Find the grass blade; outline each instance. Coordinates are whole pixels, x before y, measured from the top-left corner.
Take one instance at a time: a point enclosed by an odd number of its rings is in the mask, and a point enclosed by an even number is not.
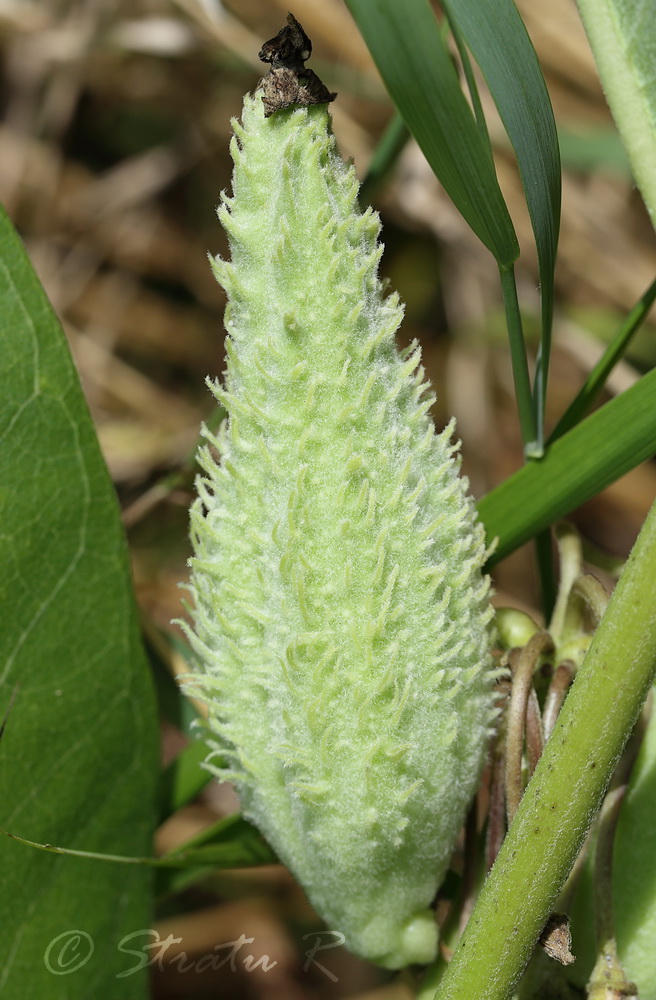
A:
[[[513,226],[500,190],[489,154],[461,88],[451,57],[441,36],[436,18],[427,0],[407,0],[402,5],[395,0],[347,0],[347,4],[370,50],[392,99],[427,159],[431,167],[464,218],[501,266],[509,267],[516,258],[519,251]]]
[[[161,824],[176,812],[195,798],[212,779],[212,774],[202,766],[208,755],[209,749],[202,739],[196,739],[183,748],[167,766],[162,773],[160,787],[161,802],[159,820]]]
[[[530,380],[525,342],[513,268],[506,269],[500,268],[500,276],[509,340],[512,369],[525,457],[540,457],[542,452],[536,439],[536,426],[532,403]]]
[[[542,299],[542,336],[535,378],[534,402],[536,418],[538,451],[544,446],[544,408],[550,352],[553,311],[554,273],[560,221],[561,176],[558,140],[551,103],[535,51],[517,10],[511,0],[444,0],[444,8],[471,51],[485,78],[516,155],[536,242]]]
[[[629,389],[602,407],[550,446],[541,460],[529,463],[480,500],[478,507],[490,541],[498,537],[498,545],[488,564],[492,566],[549,525],[569,513],[656,452],[656,368]]]
[[[278,859],[257,829],[237,813],[218,822],[189,840],[179,848],[158,860],[159,869],[156,880],[157,894],[159,898],[177,893],[219,869],[251,867],[278,863]]]

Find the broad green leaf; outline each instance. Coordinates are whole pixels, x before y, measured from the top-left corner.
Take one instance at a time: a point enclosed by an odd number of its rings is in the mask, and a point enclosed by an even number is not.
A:
[[[633,0],[578,0],[579,10],[596,62],[609,105],[630,159],[633,172],[654,225],[656,226],[656,85],[654,74],[656,63],[656,16],[653,3]]]
[[[450,20],[463,37],[485,78],[516,155],[536,242],[542,299],[542,340],[536,373],[535,392],[539,445],[543,444],[543,418],[550,349],[553,308],[554,273],[560,220],[561,176],[557,133],[550,100],[536,54],[513,0],[444,0],[443,5]]]
[[[395,0],[347,0],[347,4],[366,42],[391,97],[434,172],[464,218],[502,267],[510,266],[519,253],[514,229],[499,187],[489,152],[461,89],[451,56],[440,33],[435,15],[426,0],[406,0],[402,4]]]
[[[605,405],[550,446],[542,459],[530,462],[479,501],[478,508],[490,541],[498,537],[498,545],[489,561],[490,567],[558,519],[565,516],[633,468],[656,453],[656,368],[623,393]]]
[[[0,745],[0,821],[9,831],[36,840],[109,853],[149,853],[157,804],[158,740],[154,696],[138,632],[126,547],[115,497],[63,334],[5,212],[0,215],[0,325],[2,332],[2,369],[0,525],[3,569],[0,591],[0,715],[5,713],[13,689],[16,693]],[[142,973],[117,981],[122,965],[117,946],[124,935],[150,925],[151,872],[41,853],[3,838],[0,844],[2,891],[0,898],[0,993],[4,1000],[102,998],[106,1000],[140,1000],[147,995],[147,979]],[[87,953],[91,939],[95,948],[88,961],[75,970]],[[69,932],[83,932],[76,945]]]

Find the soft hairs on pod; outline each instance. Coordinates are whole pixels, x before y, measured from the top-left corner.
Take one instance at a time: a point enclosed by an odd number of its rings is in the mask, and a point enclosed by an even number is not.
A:
[[[452,426],[437,436],[428,414],[432,401],[416,344],[399,353],[394,340],[403,311],[395,294],[385,297],[376,271],[382,251],[377,214],[359,209],[356,171],[339,158],[325,106],[291,109],[265,119],[260,94],[245,99],[242,123],[233,122],[233,196],[223,196],[218,215],[230,239],[231,261],[213,260],[214,273],[228,294],[225,382],[210,387],[229,415],[217,440],[206,430],[197,500],[191,509],[193,628],[188,630],[199,664],[192,686],[207,700],[214,749],[209,762],[219,777],[234,780],[245,813],[301,882],[318,913],[354,952],[391,969],[434,958],[437,936],[430,903],[445,872],[454,841],[480,776],[493,717],[489,588],[483,573],[484,537],[451,440]]]

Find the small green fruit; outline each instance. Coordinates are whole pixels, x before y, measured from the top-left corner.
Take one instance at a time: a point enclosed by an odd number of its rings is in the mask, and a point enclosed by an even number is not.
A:
[[[214,272],[228,294],[225,386],[210,386],[229,414],[219,441],[206,431],[198,498],[192,508],[194,627],[189,634],[200,663],[196,685],[208,702],[219,777],[235,781],[246,817],[255,823],[302,884],[319,914],[353,951],[388,968],[432,960],[436,951],[437,932],[430,907],[479,778],[492,718],[489,583],[483,576],[484,538],[450,441],[452,425],[438,436],[427,414],[433,400],[423,376],[417,344],[400,354],[393,338],[403,313],[395,295],[384,298],[376,270],[382,252],[376,213],[358,210],[356,173],[340,159],[324,105],[279,112],[265,120],[260,95],[245,98],[242,126],[235,122],[233,196],[224,198],[218,213],[230,240],[232,261],[215,260]]]

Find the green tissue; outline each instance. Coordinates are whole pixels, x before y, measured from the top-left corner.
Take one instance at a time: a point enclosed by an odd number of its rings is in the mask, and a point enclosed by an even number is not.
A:
[[[242,123],[233,123],[233,196],[223,196],[218,215],[230,239],[231,261],[213,260],[214,273],[228,295],[225,380],[209,386],[229,415],[217,439],[206,429],[198,496],[191,510],[193,627],[187,629],[199,664],[191,687],[207,700],[214,748],[208,763],[220,778],[235,781],[245,816],[257,826],[295,876],[330,929],[342,933],[350,950],[389,969],[432,961],[438,934],[430,907],[479,779],[493,718],[489,583],[483,575],[484,535],[459,467],[451,426],[438,436],[427,412],[433,403],[416,344],[399,353],[394,340],[403,312],[396,295],[384,296],[377,270],[382,251],[378,217],[372,210],[359,211],[356,171],[339,158],[325,105],[279,111],[265,119],[260,93],[245,98]]]

